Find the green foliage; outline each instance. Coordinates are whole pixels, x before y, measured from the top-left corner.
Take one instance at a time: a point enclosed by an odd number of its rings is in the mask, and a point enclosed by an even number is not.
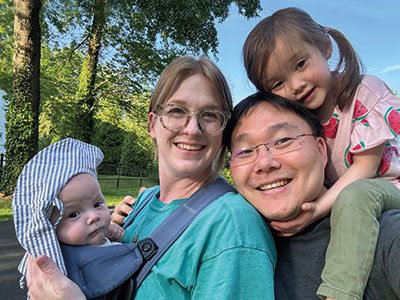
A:
[[[240,14],[249,17],[256,16],[260,9],[259,1],[251,0],[197,1],[191,0],[105,1],[101,0],[104,10],[104,29],[102,38],[97,45],[102,45],[102,51],[96,68],[84,68],[90,57],[88,50],[89,34],[93,32],[93,0],[44,0],[41,12],[42,37],[41,78],[41,95],[39,141],[40,148],[68,136],[74,136],[78,129],[89,134],[93,125],[94,134],[90,134],[91,141],[102,149],[105,155],[104,165],[112,163],[121,167],[121,171],[128,173],[137,173],[140,167],[151,169],[154,165],[153,144],[147,132],[147,114],[149,99],[149,92],[165,65],[178,55],[187,54],[216,54],[218,43],[215,22],[223,22],[229,15],[230,4],[236,4]],[[9,0],[0,0],[0,88],[8,92],[10,113],[7,122],[7,157],[14,157],[6,167],[10,170],[3,178],[3,182],[13,182],[20,171],[22,162],[26,162],[35,152],[29,137],[32,133],[35,116],[29,113],[29,100],[24,104],[17,103],[18,93],[13,95],[12,82],[13,32],[13,2]],[[88,88],[91,79],[95,84]],[[78,136],[87,141],[88,136]]]
[[[221,172],[221,176],[224,177],[227,182],[234,186],[234,184],[230,171],[228,167],[224,167],[224,168]]]
[[[138,176],[148,176],[153,173],[156,168],[156,164],[152,150],[141,146],[139,136],[133,132],[129,132],[125,137],[122,149],[120,164],[120,170],[119,174],[123,175]]]
[[[24,165],[37,151],[37,144],[34,138],[36,135],[36,125],[34,112],[32,110],[31,100],[32,98],[30,83],[31,79],[31,72],[29,67],[24,67],[14,73],[14,92],[13,96],[9,97],[9,101],[8,110],[6,116],[6,127],[7,137],[5,145],[7,152],[7,163],[2,173],[0,188],[1,191],[8,195],[12,193],[19,175]]]
[[[104,155],[104,159],[99,168],[99,173],[104,174],[117,174],[120,161],[123,141],[124,141],[126,134],[123,129],[114,124],[101,121],[97,119],[95,125],[94,135],[92,139],[92,143],[102,149]]]
[[[0,0],[0,89],[6,91],[10,95],[12,88],[12,68],[13,44],[13,39],[12,35],[13,27],[13,6],[11,0]]]
[[[76,93],[78,84],[77,77],[79,73],[82,60],[82,55],[78,52],[73,52],[70,48],[66,48],[53,51],[46,45],[42,45],[41,73],[41,107],[39,131],[40,131],[39,148],[43,148],[51,143],[72,135],[73,127],[78,126],[73,119],[73,110],[75,107],[74,97]]]

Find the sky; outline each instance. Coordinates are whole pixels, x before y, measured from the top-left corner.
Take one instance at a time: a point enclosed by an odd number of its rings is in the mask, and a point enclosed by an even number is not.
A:
[[[247,78],[243,65],[242,53],[241,53],[244,42],[251,29],[262,19],[270,15],[277,10],[288,7],[298,7],[306,11],[320,24],[334,28],[342,32],[349,40],[363,61],[366,73],[376,75],[386,82],[399,96],[400,92],[400,0],[338,0],[332,1],[310,0],[261,0],[262,11],[260,13],[260,17],[248,20],[239,14],[236,6],[232,6],[229,18],[221,24],[217,25],[219,42],[218,53],[216,62],[225,75],[230,85],[235,104],[256,90]]]

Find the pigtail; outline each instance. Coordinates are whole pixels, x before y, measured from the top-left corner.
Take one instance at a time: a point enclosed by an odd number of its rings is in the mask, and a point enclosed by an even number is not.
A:
[[[344,34],[337,30],[329,27],[328,33],[334,40],[338,48],[339,53],[338,62],[334,72],[338,74],[334,97],[336,106],[342,111],[349,107],[359,84],[361,81],[363,70],[363,66],[360,58],[357,54],[353,47]]]

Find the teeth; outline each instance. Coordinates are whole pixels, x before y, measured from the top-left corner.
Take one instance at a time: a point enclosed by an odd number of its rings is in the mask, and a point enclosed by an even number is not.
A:
[[[289,180],[282,180],[271,184],[265,185],[260,186],[259,189],[260,190],[268,190],[283,186],[289,183]]]
[[[202,146],[196,145],[190,145],[179,143],[178,142],[177,146],[182,149],[187,150],[194,151],[199,150],[203,147]]]

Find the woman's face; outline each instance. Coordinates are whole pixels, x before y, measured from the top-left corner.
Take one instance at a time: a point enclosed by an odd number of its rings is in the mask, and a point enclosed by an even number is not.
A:
[[[159,161],[160,174],[175,177],[176,179],[183,178],[193,178],[193,180],[199,179],[208,176],[213,162],[221,147],[222,137],[222,132],[216,135],[210,135],[204,132],[198,125],[198,114],[192,114],[190,120],[185,128],[178,131],[172,131],[165,128],[161,122],[160,117],[153,112],[149,114],[150,133],[151,137],[156,141]],[[174,105],[191,112],[199,112],[205,109],[216,108],[222,109],[222,105],[220,104],[209,80],[202,75],[196,74],[184,80],[176,91],[163,105]],[[163,116],[164,124],[166,120]]]

